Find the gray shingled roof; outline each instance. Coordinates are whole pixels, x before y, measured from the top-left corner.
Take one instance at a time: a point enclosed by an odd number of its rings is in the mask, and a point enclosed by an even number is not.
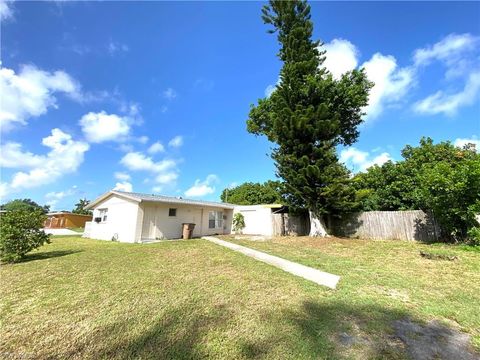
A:
[[[115,193],[119,195],[123,195],[127,197],[134,198],[140,201],[157,202],[177,204],[184,204],[202,206],[206,206],[224,208],[233,209],[235,205],[227,203],[206,201],[198,200],[186,199],[178,197],[172,197],[160,195],[139,193],[131,192],[127,192],[116,190],[112,190],[111,193]]]

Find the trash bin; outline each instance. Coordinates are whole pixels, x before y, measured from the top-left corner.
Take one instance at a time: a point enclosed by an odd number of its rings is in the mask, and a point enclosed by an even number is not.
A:
[[[184,223],[182,224],[183,228],[182,235],[183,233],[183,239],[191,239],[195,225],[194,223]]]

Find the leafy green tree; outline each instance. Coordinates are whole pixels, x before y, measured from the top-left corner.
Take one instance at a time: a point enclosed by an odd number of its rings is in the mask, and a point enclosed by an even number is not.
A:
[[[468,240],[469,231],[479,226],[475,218],[476,214],[480,213],[480,155],[477,155],[475,159],[468,156],[463,157],[463,153],[459,152],[456,157],[458,162],[446,161],[439,161],[431,166],[427,166],[420,172],[419,177],[418,199],[419,207],[425,210],[431,210],[435,218],[441,226],[444,235],[447,239],[455,242]]]
[[[357,190],[357,201],[361,209],[365,211],[378,210],[390,211],[397,210],[419,209],[418,208],[414,193],[416,185],[415,178],[407,171],[404,163],[394,163],[389,161],[381,166],[376,165],[369,168],[366,172],[357,174],[353,179],[352,184]]]
[[[349,173],[345,167],[339,163],[335,148],[338,144],[349,145],[355,142],[359,134],[357,127],[362,121],[362,108],[367,105],[369,89],[374,85],[368,81],[364,70],[354,70],[345,74],[337,81],[323,65],[325,58],[325,51],[321,49],[322,42],[312,40],[313,25],[310,19],[310,7],[305,0],[283,1],[274,0],[262,9],[264,23],[274,26],[270,33],[277,33],[281,47],[278,55],[283,64],[280,74],[280,83],[269,97],[259,100],[257,106],[252,106],[247,123],[247,130],[256,135],[264,135],[277,146],[272,153],[272,157],[275,161],[278,176],[284,180],[289,199],[296,204],[301,204],[310,210],[312,227],[310,235],[326,235],[320,216],[328,214],[335,215],[352,209],[355,203],[355,193],[349,182]]]
[[[79,199],[79,202],[75,204],[75,208],[71,211],[76,214],[88,215],[92,215],[92,211],[90,210],[86,210],[85,208],[89,203],[90,202],[86,199]]]
[[[0,206],[1,210],[12,211],[21,210],[25,210],[32,211],[37,209],[41,209],[44,213],[48,212],[50,208],[48,205],[42,206],[38,204],[34,201],[26,198],[27,199],[16,199],[9,202]]]
[[[262,184],[260,183],[247,182],[233,188],[227,188],[222,191],[221,198],[222,201],[240,205],[273,204],[283,204],[285,201],[282,196],[283,188],[283,184],[279,181],[272,181],[270,180]]]
[[[49,243],[49,236],[42,229],[46,217],[42,208],[35,209],[20,209],[10,210],[0,216],[1,223],[0,230],[0,259],[5,262],[15,262],[21,260],[28,252],[41,246],[46,243]]]

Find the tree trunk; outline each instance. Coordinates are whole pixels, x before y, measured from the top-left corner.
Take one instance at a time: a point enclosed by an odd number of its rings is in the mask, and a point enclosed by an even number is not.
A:
[[[313,212],[309,210],[310,226],[310,231],[309,236],[314,237],[327,237],[329,236],[327,232],[325,224],[322,218],[316,216]]]

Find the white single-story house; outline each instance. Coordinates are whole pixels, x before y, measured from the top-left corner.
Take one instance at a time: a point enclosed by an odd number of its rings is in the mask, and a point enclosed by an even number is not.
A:
[[[145,194],[113,190],[104,194],[89,204],[86,208],[93,210],[93,221],[85,225],[84,237],[103,240],[116,240],[121,242],[138,243],[159,239],[177,239],[182,237],[182,223],[194,223],[193,237],[198,237],[206,235],[225,234],[230,234],[233,214],[234,205],[225,203],[185,199],[178,197],[170,197],[158,195]]]

